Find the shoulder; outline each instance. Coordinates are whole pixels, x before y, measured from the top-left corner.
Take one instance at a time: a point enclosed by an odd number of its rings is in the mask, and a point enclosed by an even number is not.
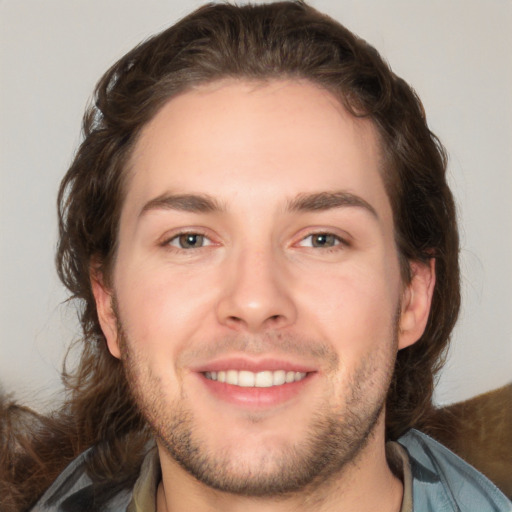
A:
[[[413,480],[413,495],[415,510],[434,510],[438,512],[472,511],[479,512],[512,512],[512,504],[498,488],[483,475],[448,449],[428,436],[415,430],[411,430],[397,441],[407,450],[409,455]]]
[[[94,448],[90,448],[74,460],[59,476],[47,490],[30,512],[111,512],[125,511],[133,493],[124,486],[114,485],[99,485],[94,483],[87,472],[87,460],[92,455]]]

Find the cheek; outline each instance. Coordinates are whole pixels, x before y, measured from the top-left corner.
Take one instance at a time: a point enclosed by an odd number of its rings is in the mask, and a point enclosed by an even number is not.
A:
[[[348,357],[353,354],[355,359],[361,354],[372,350],[377,345],[388,342],[393,337],[399,298],[398,279],[388,277],[396,273],[395,269],[386,273],[382,265],[375,263],[371,265],[363,264],[348,264],[343,268],[335,268],[309,277],[298,294],[301,301],[301,309],[306,316],[306,323],[320,329],[320,333]]]
[[[119,284],[115,286],[120,315],[126,335],[140,346],[151,347],[153,352],[148,356],[160,357],[164,353],[174,356],[192,339],[197,338],[197,332],[211,313],[211,295],[209,283],[210,279],[206,273],[190,272],[183,268],[178,272],[169,267],[161,266],[154,268],[150,261],[140,263],[120,266],[116,277]]]

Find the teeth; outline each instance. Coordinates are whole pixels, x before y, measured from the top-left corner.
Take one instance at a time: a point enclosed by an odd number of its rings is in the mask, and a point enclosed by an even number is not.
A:
[[[273,373],[273,385],[281,385],[285,383],[286,381],[286,373],[284,370],[280,370],[280,371],[271,372]]]
[[[238,371],[234,370],[228,370],[226,373],[226,383],[233,385],[238,385]]]
[[[255,385],[255,375],[253,372],[247,371],[240,371],[238,375],[238,385],[244,387],[254,387]]]
[[[269,371],[262,371],[264,372],[260,372],[256,373],[255,378],[255,387],[271,387],[273,384],[273,372]]]
[[[282,385],[286,383],[298,382],[306,377],[306,372],[300,372],[280,370],[274,371],[264,371],[256,373],[244,370],[226,370],[228,371],[208,372],[204,374],[207,379],[242,387],[257,387],[262,388]]]

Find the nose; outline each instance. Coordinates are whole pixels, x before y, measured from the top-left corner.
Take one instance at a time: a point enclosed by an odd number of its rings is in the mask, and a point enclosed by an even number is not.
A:
[[[293,324],[296,319],[296,307],[291,295],[291,282],[287,277],[286,272],[273,256],[270,250],[268,252],[247,250],[241,254],[232,257],[228,264],[222,286],[222,291],[217,304],[217,316],[220,323],[234,330],[255,333],[273,329],[282,329]]]

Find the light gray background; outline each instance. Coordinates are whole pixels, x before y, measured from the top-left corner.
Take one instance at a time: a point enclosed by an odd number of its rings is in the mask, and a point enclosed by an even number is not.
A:
[[[58,185],[78,143],[81,116],[96,81],[107,67],[143,38],[169,25],[202,2],[191,0],[0,0],[0,341],[0,382],[6,392],[15,391],[18,397],[41,409],[59,386],[59,371],[66,347],[78,334],[73,307],[59,304],[67,297],[54,272],[53,254],[56,237],[55,197]],[[378,48],[396,71],[414,86],[425,104],[431,129],[441,137],[450,154],[450,180],[458,200],[462,239],[463,308],[446,367],[435,392],[439,404],[464,399],[507,383],[512,379],[512,97],[512,2],[508,0],[443,0],[431,1],[391,0],[318,0],[310,3],[335,17]]]

